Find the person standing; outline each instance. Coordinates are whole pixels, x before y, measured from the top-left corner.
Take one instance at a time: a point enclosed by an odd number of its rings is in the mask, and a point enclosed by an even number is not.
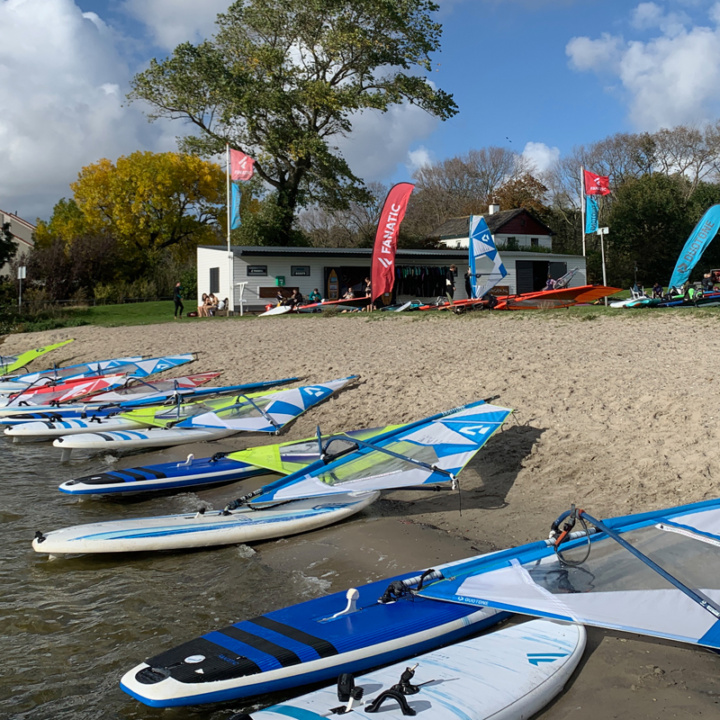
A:
[[[471,268],[468,268],[465,274],[464,281],[466,294],[468,299],[473,299],[472,282],[472,275]]]
[[[182,302],[182,292],[181,283],[177,282],[174,289],[173,299],[174,301],[174,318],[176,319],[181,318],[184,310],[184,306]]]
[[[446,274],[446,282],[445,280],[446,288],[446,294],[451,302],[454,298],[455,286],[455,276],[457,271],[457,267],[452,264]]]

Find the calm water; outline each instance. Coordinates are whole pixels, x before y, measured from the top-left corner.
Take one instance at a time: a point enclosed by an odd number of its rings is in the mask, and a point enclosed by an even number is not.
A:
[[[0,718],[31,720],[86,720],[108,719],[219,720],[244,707],[241,701],[229,705],[165,710],[145,707],[118,689],[123,673],[149,656],[215,628],[320,594],[330,584],[299,571],[283,572],[264,565],[260,555],[243,546],[170,554],[52,559],[34,552],[30,545],[35,532],[105,519],[189,511],[206,501],[219,508],[241,492],[231,486],[140,500],[76,499],[56,490],[62,481],[107,468],[109,461],[101,458],[76,460],[64,465],[59,463],[59,451],[48,445],[12,444],[0,437],[3,496],[0,511],[0,647]],[[135,456],[127,465],[148,462],[148,456]]]

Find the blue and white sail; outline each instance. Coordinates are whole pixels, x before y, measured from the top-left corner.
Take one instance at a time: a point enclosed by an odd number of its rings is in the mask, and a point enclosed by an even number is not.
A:
[[[341,495],[348,493],[392,489],[455,481],[456,476],[501,426],[512,410],[482,401],[478,401],[392,430],[369,441],[362,441],[352,438],[358,447],[355,451],[333,460],[331,454],[334,450],[332,439],[326,446],[323,459],[307,468],[261,488],[252,498],[252,504],[274,503],[299,498]],[[336,436],[341,440],[346,441],[346,436]]]
[[[670,280],[669,287],[679,289],[687,282],[691,273],[707,247],[714,238],[720,228],[720,204],[711,207],[702,217],[689,237],[680,254]]]
[[[590,518],[590,531],[562,544],[557,555],[553,541],[540,541],[458,564],[442,579],[424,588],[420,594],[426,597],[506,610],[669,639],[712,648],[720,649],[720,498],[675,508],[598,521]],[[578,518],[590,517],[580,510]]]
[[[277,392],[259,397],[238,396],[236,403],[218,410],[195,415],[177,424],[179,428],[219,428],[236,431],[259,432],[277,432],[288,423],[315,405],[323,401],[359,377],[350,376],[342,379]]]
[[[82,363],[70,366],[51,368],[41,371],[29,373],[13,377],[7,381],[0,382],[0,391],[15,392],[30,384],[46,379],[58,382],[63,380],[107,374],[117,375],[122,374],[132,377],[144,377],[180,366],[193,361],[197,358],[193,352],[188,354],[162,356],[154,358],[128,357]]]
[[[469,256],[470,278],[473,298],[481,298],[503,279],[507,276],[507,271],[501,259],[486,221],[483,216],[471,215],[469,233]],[[479,272],[479,263],[485,258],[493,262],[491,273],[484,275]],[[483,275],[485,282],[479,282]]]

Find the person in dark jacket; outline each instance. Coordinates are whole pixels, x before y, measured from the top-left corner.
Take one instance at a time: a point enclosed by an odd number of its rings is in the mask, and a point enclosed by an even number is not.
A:
[[[184,310],[184,306],[182,302],[182,291],[181,284],[179,281],[175,286],[173,296],[175,310],[174,313],[174,318],[176,319],[181,318]]]

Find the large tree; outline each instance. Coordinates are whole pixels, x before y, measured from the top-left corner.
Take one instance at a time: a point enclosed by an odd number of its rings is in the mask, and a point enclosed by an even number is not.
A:
[[[330,209],[344,209],[353,201],[368,202],[368,192],[332,142],[335,138],[351,133],[354,114],[367,110],[386,111],[394,105],[409,102],[444,120],[458,111],[450,95],[436,88],[417,70],[430,70],[430,54],[439,49],[441,26],[431,18],[439,6],[428,0],[240,0],[218,17],[216,37],[197,45],[181,44],[166,61],[152,61],[148,69],[134,78],[130,98],[150,103],[152,120],[159,117],[189,120],[199,132],[182,140],[182,147],[208,156],[222,152],[227,143],[256,157],[256,171],[270,188],[278,212],[270,214],[277,244],[293,243],[292,227],[298,208],[317,204]]]
[[[11,231],[11,224],[7,222],[2,224],[0,231],[0,267],[11,261],[15,256],[18,250],[18,246]]]
[[[127,255],[148,261],[159,260],[167,247],[183,252],[194,249],[198,242],[215,242],[218,214],[223,212],[225,200],[224,174],[217,164],[205,161],[196,156],[174,153],[157,154],[138,151],[113,163],[105,158],[82,169],[76,182],[71,185],[74,193],[74,203],[82,214],[80,219],[70,202],[55,207],[62,217],[51,219],[50,228],[56,226],[61,238],[64,229],[84,226],[84,232],[112,235]]]

